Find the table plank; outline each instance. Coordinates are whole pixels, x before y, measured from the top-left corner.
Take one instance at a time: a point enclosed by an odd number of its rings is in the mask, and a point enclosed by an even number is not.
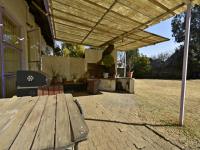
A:
[[[8,110],[12,115],[12,117],[10,116],[8,121],[4,124],[4,126],[0,128],[0,149],[4,150],[5,149],[9,149],[9,148],[17,136],[27,118],[31,112],[36,103],[38,98],[36,97],[23,97],[23,98],[12,103],[10,107],[8,106],[10,105],[6,106],[10,109]],[[6,109],[5,107],[3,108]],[[2,110],[4,111],[6,110]],[[2,119],[1,121],[3,121]],[[13,112],[15,113],[12,113]]]
[[[1,102],[0,113],[0,129],[2,129],[9,120],[13,118],[18,111],[19,109],[20,111],[20,109],[24,103],[28,102],[27,101],[23,101],[19,100],[22,98],[17,98],[19,99],[4,101],[5,102]]]
[[[71,136],[70,126],[70,122],[69,117],[68,110],[66,102],[66,98],[64,94],[58,94],[57,97],[57,105],[56,122],[56,140],[55,145],[56,149],[65,149],[71,145],[72,145]]]
[[[36,150],[46,149],[51,150],[49,149],[54,149],[54,143],[55,125],[55,119],[56,101],[56,96],[54,95],[50,96],[48,96],[48,97],[45,110],[40,123],[33,145],[31,149]]]
[[[12,145],[10,149],[13,150],[26,150],[30,149],[31,146],[38,128],[41,118],[45,108],[46,102],[48,97],[46,96],[40,96],[39,99],[31,113],[25,123],[17,137]]]
[[[14,98],[10,98],[6,100],[5,99],[1,100],[0,101],[0,115],[4,115],[1,113],[6,113],[4,112],[8,111],[8,107],[12,108],[13,110],[13,105],[15,108],[15,105],[18,105],[16,104],[23,101],[17,101],[22,98],[20,97],[12,97]]]
[[[80,113],[79,109],[78,108],[73,100],[73,96],[70,94],[66,94],[65,97],[66,95],[68,109],[71,123],[71,127],[73,132],[73,142],[78,142],[82,140],[85,140],[89,131],[89,130],[85,122],[83,117]]]

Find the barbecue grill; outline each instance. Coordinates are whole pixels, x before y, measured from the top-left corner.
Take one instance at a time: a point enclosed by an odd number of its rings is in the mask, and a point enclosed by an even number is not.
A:
[[[21,97],[24,96],[37,96],[37,93],[38,87],[42,86],[47,85],[47,78],[45,74],[41,72],[34,71],[30,71],[20,70],[21,71],[17,71],[16,85],[17,91],[17,96]]]

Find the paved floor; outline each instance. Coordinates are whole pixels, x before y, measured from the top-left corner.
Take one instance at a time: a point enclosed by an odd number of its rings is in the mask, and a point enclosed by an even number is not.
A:
[[[179,150],[180,148],[160,135],[150,127],[152,125],[148,125],[141,121],[139,116],[137,112],[138,112],[136,105],[133,98],[133,95],[129,94],[123,94],[103,92],[102,94],[89,96],[83,96],[77,97],[84,111],[85,118],[90,130],[88,140],[83,142],[79,144],[79,150],[144,150]]]

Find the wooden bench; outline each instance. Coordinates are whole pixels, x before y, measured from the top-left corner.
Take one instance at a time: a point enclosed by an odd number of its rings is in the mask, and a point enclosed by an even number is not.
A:
[[[2,150],[6,149],[19,150],[27,150],[32,149],[36,150],[53,149],[59,150],[70,149],[77,149],[77,144],[82,141],[87,139],[88,131],[89,131],[79,108],[80,106],[76,104],[71,94],[59,94],[55,95],[46,96],[30,97],[16,97],[12,99],[6,100],[1,100],[0,111],[0,149]]]

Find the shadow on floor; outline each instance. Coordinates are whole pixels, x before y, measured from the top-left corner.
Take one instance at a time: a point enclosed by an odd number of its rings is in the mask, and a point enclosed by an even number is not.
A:
[[[156,124],[142,123],[127,122],[125,122],[114,120],[109,120],[99,119],[89,118],[85,118],[85,120],[92,121],[103,122],[114,123],[118,123],[128,125],[142,126],[146,126],[159,127],[181,127],[177,124],[172,124],[174,123],[170,124]]]
[[[86,121],[91,121],[104,122],[113,123],[117,123],[127,125],[139,126],[143,126],[145,127],[161,138],[166,141],[177,147],[178,149],[182,150],[183,148],[167,138],[163,135],[158,132],[154,129],[151,127],[181,127],[177,124],[157,124],[141,123],[134,123],[126,122],[111,120],[97,119],[89,118],[85,118]]]
[[[66,94],[69,93],[73,95],[73,97],[77,97],[86,96],[99,95],[103,94],[100,92],[99,92],[95,94],[91,94],[85,91],[81,92],[66,92]]]

